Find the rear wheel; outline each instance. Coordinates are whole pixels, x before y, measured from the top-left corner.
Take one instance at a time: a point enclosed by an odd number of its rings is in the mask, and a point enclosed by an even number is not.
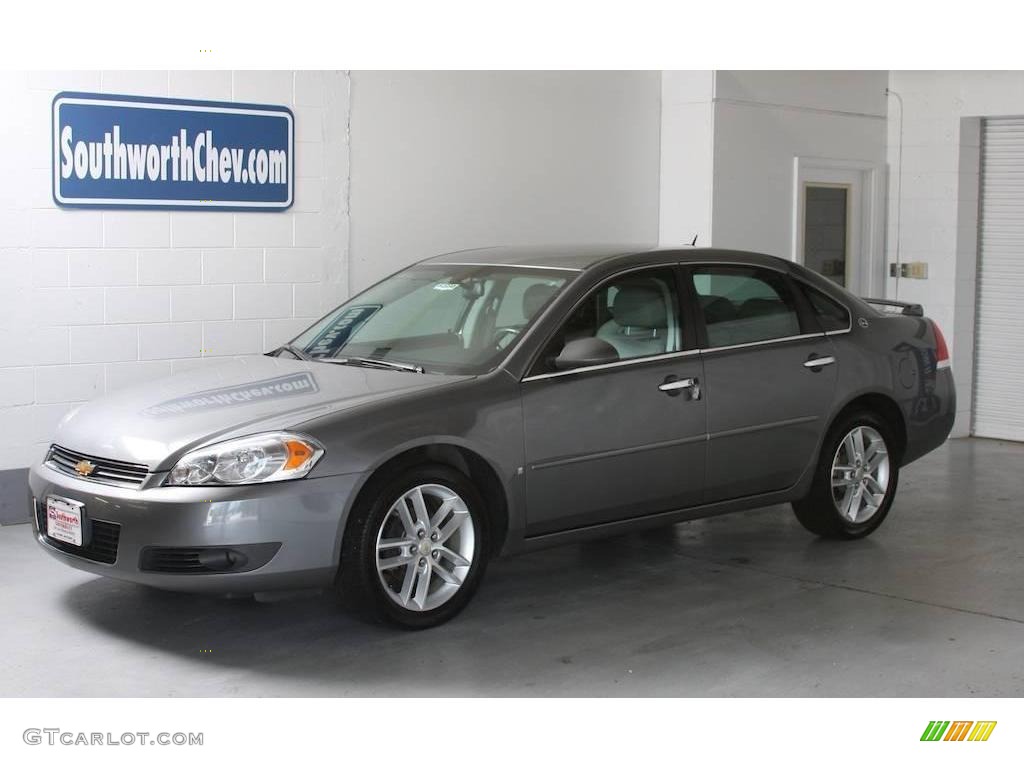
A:
[[[810,531],[822,537],[852,539],[867,536],[881,525],[891,506],[898,484],[899,465],[894,450],[896,444],[890,427],[871,411],[851,413],[833,425],[825,439],[808,496],[792,505],[798,520]]]
[[[486,566],[488,540],[483,501],[469,479],[446,465],[426,465],[409,469],[371,494],[372,498],[354,511],[343,542],[339,585],[346,603],[363,613],[413,629],[432,627],[448,620],[464,608],[479,584]]]

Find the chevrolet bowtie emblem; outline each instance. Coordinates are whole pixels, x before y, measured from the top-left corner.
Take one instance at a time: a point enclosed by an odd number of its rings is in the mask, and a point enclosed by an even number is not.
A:
[[[87,460],[83,459],[75,465],[75,471],[82,476],[89,476],[96,470],[96,466]]]

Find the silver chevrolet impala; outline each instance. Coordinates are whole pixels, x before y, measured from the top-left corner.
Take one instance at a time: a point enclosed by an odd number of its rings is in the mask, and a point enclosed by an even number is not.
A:
[[[30,473],[30,497],[38,542],[48,554],[78,569],[167,589],[241,594],[336,585],[349,606],[412,629],[437,625],[463,609],[480,583],[489,559],[499,555],[789,501],[803,526],[820,536],[854,540],[881,525],[894,501],[900,469],[946,440],[955,416],[955,395],[945,341],[918,305],[863,300],[797,264],[758,254],[709,249],[553,248],[472,250],[428,259],[389,277],[342,305],[284,346],[264,356],[242,357],[113,393],[77,408],[61,422],[52,447]]]

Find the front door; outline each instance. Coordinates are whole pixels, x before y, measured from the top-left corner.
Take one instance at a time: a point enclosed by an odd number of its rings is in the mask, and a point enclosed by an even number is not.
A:
[[[702,501],[705,467],[706,411],[702,393],[703,369],[699,354],[692,347],[696,332],[683,321],[678,294],[677,270],[669,267],[628,272],[606,281],[578,304],[548,344],[522,384],[526,458],[527,532],[528,537],[695,505]],[[559,371],[552,362],[568,341],[595,336],[614,347],[619,359],[614,362]]]
[[[795,284],[782,272],[757,267],[716,265],[692,267],[692,281],[702,313],[704,330],[703,358],[708,412],[708,462],[705,501],[711,502],[785,489],[793,485],[814,457],[818,439],[834,393],[837,369],[831,341],[801,305]]]

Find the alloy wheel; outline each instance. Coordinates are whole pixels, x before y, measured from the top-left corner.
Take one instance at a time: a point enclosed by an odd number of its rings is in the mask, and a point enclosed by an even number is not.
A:
[[[883,437],[875,428],[861,425],[850,430],[838,446],[831,466],[831,486],[833,501],[841,517],[849,523],[862,524],[875,515],[883,504],[890,480],[890,459],[887,446]]]
[[[469,573],[476,551],[476,537],[471,514],[465,501],[453,490],[440,484],[422,484],[409,490],[393,503],[386,514],[378,532],[376,544],[376,566],[381,583],[390,599],[403,608],[419,612],[430,611],[444,604],[458,592]]]

